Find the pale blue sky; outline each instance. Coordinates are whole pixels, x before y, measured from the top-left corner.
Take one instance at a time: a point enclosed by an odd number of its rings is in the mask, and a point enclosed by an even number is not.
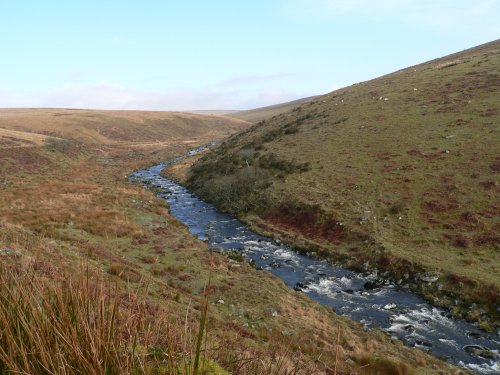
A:
[[[379,76],[401,68],[497,39],[500,35],[500,0],[344,0],[266,0],[241,1],[217,0],[53,1],[0,0],[0,107],[75,107],[86,108],[175,110],[198,109],[242,109],[272,104],[321,93]]]

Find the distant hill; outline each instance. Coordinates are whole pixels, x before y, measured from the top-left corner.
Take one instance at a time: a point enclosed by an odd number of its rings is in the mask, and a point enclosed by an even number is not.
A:
[[[224,114],[225,116],[234,118],[255,123],[264,120],[268,119],[272,117],[288,111],[303,104],[307,103],[313,100],[319,96],[313,96],[275,105],[258,108],[249,110],[241,111],[236,111]]]
[[[248,130],[233,136],[193,166],[188,184],[201,196],[218,204],[222,209],[240,215],[262,231],[270,232],[302,248],[329,256],[359,268],[377,268],[396,280],[407,282],[436,304],[452,306],[454,313],[479,321],[487,328],[492,328],[490,322],[472,302],[479,302],[497,324],[500,280],[500,108],[500,40],[411,67],[319,97],[288,105],[295,108],[283,114],[277,106],[275,116],[260,122]],[[268,117],[275,109],[268,108],[231,115],[250,121]],[[423,283],[421,278],[432,279],[439,275],[439,282]],[[454,305],[457,296],[464,304]]]
[[[203,115],[218,116],[222,116],[229,115],[233,113],[237,113],[241,111],[235,110],[190,110],[188,111],[183,111],[183,113],[187,113]]]
[[[6,144],[10,141],[14,142],[13,138],[17,137],[26,138],[22,133],[12,133],[12,131],[34,133],[39,134],[37,140],[41,140],[47,136],[65,138],[92,144],[120,144],[134,142],[150,143],[167,141],[171,142],[177,138],[184,141],[192,139],[195,143],[197,137],[201,136],[208,137],[211,133],[221,135],[227,135],[236,130],[242,130],[248,127],[248,123],[240,120],[217,116],[204,116],[200,114],[192,114],[176,112],[144,111],[113,111],[69,109],[0,109],[0,144]]]

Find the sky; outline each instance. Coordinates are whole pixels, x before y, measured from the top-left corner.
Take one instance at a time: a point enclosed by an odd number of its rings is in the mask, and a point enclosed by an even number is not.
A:
[[[174,110],[246,109],[275,104],[327,92],[497,39],[500,35],[500,0],[254,0],[248,1],[226,0],[84,0],[78,1],[32,0],[0,0],[0,107],[47,107],[113,109]]]

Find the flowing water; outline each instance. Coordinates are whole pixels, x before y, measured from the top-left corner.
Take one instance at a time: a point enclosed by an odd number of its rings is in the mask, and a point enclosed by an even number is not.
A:
[[[168,202],[171,214],[189,227],[190,231],[200,239],[208,242],[210,248],[240,250],[247,259],[255,261],[257,267],[272,273],[284,280],[286,284],[309,295],[313,299],[334,308],[337,312],[360,322],[368,328],[381,328],[394,337],[403,340],[407,345],[427,351],[452,363],[480,374],[500,374],[500,334],[488,334],[478,329],[476,325],[462,320],[454,320],[447,311],[432,306],[403,286],[399,286],[389,283],[381,285],[373,283],[378,277],[374,274],[363,274],[351,271],[325,261],[312,258],[299,254],[285,245],[270,238],[259,235],[247,228],[245,224],[229,215],[221,213],[211,204],[204,202],[182,186],[160,175],[162,168],[183,159],[179,157],[158,165],[133,173],[129,179],[155,188],[156,194]]]

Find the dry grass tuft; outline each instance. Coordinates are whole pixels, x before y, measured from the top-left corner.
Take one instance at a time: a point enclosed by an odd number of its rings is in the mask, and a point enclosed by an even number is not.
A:
[[[125,331],[139,317],[129,316],[120,313],[118,300],[112,296],[113,290],[105,284],[91,281],[89,277],[70,278],[64,282],[49,283],[42,278],[32,269],[22,269],[4,268],[0,274],[0,281],[2,285],[0,292],[0,324],[1,330],[0,371],[35,374],[69,374],[73,373],[104,374],[128,373],[141,368],[141,359],[137,352],[139,330],[133,334]]]
[[[23,267],[15,263],[0,268],[0,373],[12,372],[30,374],[104,374],[157,373],[190,375],[203,373],[205,367],[219,367],[207,359],[203,347],[208,311],[208,294],[203,301],[197,334],[193,335],[196,320],[189,309],[183,321],[168,314],[159,306],[149,303],[130,290],[126,293],[120,292],[118,285],[112,285],[87,269],[78,276],[55,280],[44,277],[33,267]]]

